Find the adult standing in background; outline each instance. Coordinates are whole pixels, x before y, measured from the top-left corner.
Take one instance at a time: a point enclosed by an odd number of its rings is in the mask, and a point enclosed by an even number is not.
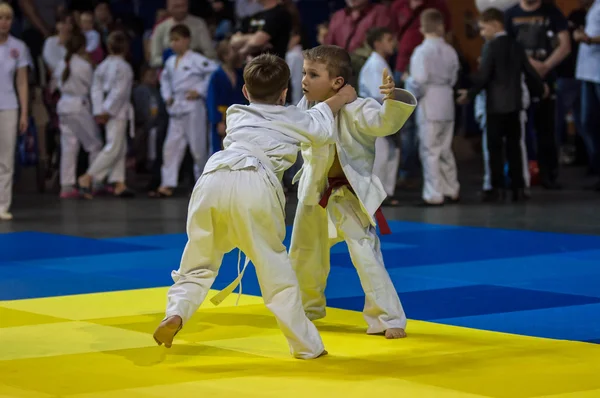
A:
[[[575,32],[584,28],[585,26],[586,15],[594,0],[579,0],[580,7],[572,11],[568,17],[569,31],[571,38],[571,52],[557,68],[556,105],[556,131],[559,142],[563,145],[567,144],[567,124],[566,117],[569,112],[572,112],[576,132],[581,138],[590,162],[593,151],[593,144],[590,137],[586,135],[581,126],[581,82],[575,78],[575,74],[578,56],[579,44],[574,38]]]
[[[325,38],[325,44],[339,46],[351,53],[358,49],[365,43],[367,31],[372,28],[377,27],[390,27],[391,23],[389,8],[381,4],[377,4],[373,3],[369,0],[346,0],[347,7],[334,13],[329,24],[328,34]]]
[[[12,200],[12,188],[17,132],[24,133],[28,126],[28,67],[31,63],[28,49],[24,43],[9,34],[14,14],[12,8],[3,2],[0,6],[0,57],[1,61],[0,68],[0,220],[12,220],[12,214],[9,212]]]
[[[559,159],[554,117],[548,117],[554,114],[556,101],[555,88],[557,75],[556,68],[569,54],[571,50],[571,44],[567,19],[556,5],[540,0],[521,0],[518,4],[508,9],[505,14],[507,33],[513,36],[524,47],[532,65],[550,88],[550,96],[544,99],[533,97],[531,106],[537,145],[537,157],[542,187],[549,189],[561,189],[557,181],[559,172]]]
[[[209,58],[215,58],[216,54],[208,27],[205,21],[201,18],[194,16],[189,13],[189,4],[188,0],[167,0],[167,10],[170,16],[156,27],[151,38],[151,58],[150,63],[152,67],[163,67],[165,51],[170,50],[170,29],[177,24],[184,24],[191,30],[191,49],[201,53]]]
[[[574,35],[575,40],[580,43],[576,73],[576,78],[582,81],[582,123],[585,134],[590,137],[594,147],[591,163],[595,171],[600,174],[600,118],[599,114],[600,106],[600,0],[595,0],[587,15],[586,20],[585,29],[576,31]],[[600,180],[594,186],[595,191],[600,191]]]
[[[240,51],[240,54],[245,57],[250,56],[257,56],[266,52],[271,53],[285,59],[291,35],[292,27],[292,17],[286,6],[279,0],[256,0],[263,8],[263,10],[252,16],[244,20],[241,25],[240,31],[231,38],[231,44],[234,50]]]
[[[33,61],[32,67],[37,71],[37,61],[42,52],[43,45],[45,40],[52,35],[60,9],[66,6],[66,0],[18,0],[18,5],[23,15],[23,32],[22,39],[28,47]]]

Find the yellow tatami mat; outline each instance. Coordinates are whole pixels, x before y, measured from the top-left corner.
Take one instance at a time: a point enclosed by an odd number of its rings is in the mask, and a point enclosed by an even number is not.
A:
[[[0,397],[44,398],[48,397],[109,398],[190,397],[284,397],[288,398],[347,397],[457,398],[480,397],[516,398],[524,397],[583,398],[600,398],[600,345],[550,340],[502,334],[409,320],[408,339],[391,341],[378,336],[367,336],[361,313],[330,309],[327,318],[318,325],[330,355],[316,360],[303,361],[290,358],[286,342],[259,297],[244,296],[236,308],[234,294],[216,309],[208,302],[179,334],[171,350],[156,346],[151,335],[163,316],[167,289],[160,288],[95,294],[0,302]]]

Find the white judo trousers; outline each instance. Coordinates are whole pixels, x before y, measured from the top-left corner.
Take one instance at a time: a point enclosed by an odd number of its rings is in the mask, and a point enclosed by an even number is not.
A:
[[[206,105],[203,99],[198,99],[191,112],[175,115],[170,115],[167,134],[163,149],[163,165],[161,169],[161,185],[167,187],[177,187],[179,171],[182,162],[185,155],[186,147],[189,145],[191,153],[194,159],[194,174],[196,179],[199,178],[209,157],[208,138],[208,124],[206,110]]]
[[[179,270],[172,273],[174,284],[169,290],[166,316],[179,315],[185,324],[198,309],[205,298],[217,275],[222,262],[223,255],[236,247],[243,251],[254,264],[265,304],[274,315],[289,344],[292,355],[302,359],[316,358],[324,352],[324,345],[316,328],[305,315],[301,302],[297,279],[289,260],[283,241],[286,233],[284,212],[273,183],[262,166],[257,169],[243,169],[239,170],[221,169],[202,175],[198,181],[190,202],[187,225],[188,242],[183,253]]]
[[[381,181],[386,193],[390,197],[394,195],[398,175],[398,171],[400,160],[400,149],[394,144],[392,136],[387,137],[378,137],[375,142],[375,158],[373,166],[373,172]]]
[[[330,247],[339,242],[346,241],[352,261],[358,273],[365,296],[363,315],[368,325],[367,334],[377,334],[391,328],[406,328],[407,319],[396,290],[385,267],[380,245],[380,241],[375,229],[362,209],[359,199],[345,186],[332,192],[326,210],[319,205],[306,205],[299,203],[295,217],[290,250],[290,260],[298,278],[304,310],[310,320],[322,319],[326,314],[326,303],[325,290],[330,269]]]
[[[87,172],[92,177],[94,181],[101,181],[108,177],[108,183],[125,182],[126,170],[127,134],[127,128],[128,120],[122,119],[110,118],[106,125],[106,143],[96,158],[91,164]]]
[[[530,187],[530,174],[528,164],[529,163],[527,151],[526,140],[527,111],[521,111],[520,115],[521,127],[521,142],[520,142],[522,154],[523,176],[526,189]],[[483,190],[487,191],[492,189],[491,180],[491,171],[489,161],[489,154],[487,146],[487,129],[485,125],[481,127],[483,131],[482,140],[484,167]]]
[[[103,147],[103,143],[100,137],[97,125],[90,111],[83,110],[78,113],[67,113],[59,115],[59,125],[61,134],[60,185],[64,187],[76,185],[76,177],[77,161],[80,145],[89,155],[89,163],[93,164]]]
[[[429,203],[442,203],[445,196],[455,198],[459,195],[460,186],[457,179],[457,173],[456,164],[452,149],[452,144],[454,133],[454,121],[432,121],[426,120],[421,122],[418,129],[419,145],[419,152],[422,165],[424,182],[423,187],[422,198]]]
[[[12,201],[13,178],[15,158],[19,111],[17,108],[13,110],[0,110],[0,214],[4,213],[9,211]]]

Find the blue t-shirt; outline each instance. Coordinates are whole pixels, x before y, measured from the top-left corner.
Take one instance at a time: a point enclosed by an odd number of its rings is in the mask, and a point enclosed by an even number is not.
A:
[[[505,27],[508,34],[513,36],[525,49],[528,56],[543,62],[549,57],[558,45],[558,34],[564,31],[568,31],[568,20],[556,6],[544,2],[537,10],[531,11],[526,11],[521,8],[520,4],[515,5],[505,12]],[[555,70],[547,75],[546,81],[555,77]]]

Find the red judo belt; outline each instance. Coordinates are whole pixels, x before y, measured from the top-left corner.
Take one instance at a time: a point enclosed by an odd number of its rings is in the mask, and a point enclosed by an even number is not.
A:
[[[329,199],[334,189],[340,188],[344,186],[348,186],[351,192],[355,193],[354,192],[348,180],[344,177],[340,177],[336,178],[328,178],[328,187],[321,199],[319,203],[320,207],[326,208],[328,204]],[[386,235],[391,234],[391,230],[380,207],[376,212],[375,215],[376,220],[382,235]]]

